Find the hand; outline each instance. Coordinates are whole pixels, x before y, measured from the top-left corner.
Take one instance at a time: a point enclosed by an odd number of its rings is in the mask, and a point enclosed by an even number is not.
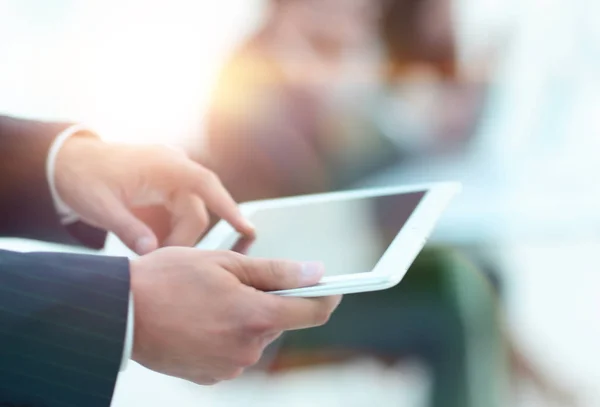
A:
[[[255,233],[252,225],[243,218],[236,204],[217,178],[212,172],[188,159],[183,152],[161,146],[132,146],[108,144],[91,137],[73,137],[66,142],[58,153],[55,170],[55,180],[57,191],[63,201],[87,223],[113,232],[130,248],[139,254],[149,253],[160,246],[190,246],[195,244],[209,223],[207,208],[230,223],[242,234],[251,236]],[[164,213],[170,215],[165,236],[157,237],[157,228],[151,223]]]
[[[261,291],[293,288],[317,284],[323,274],[323,267],[316,263],[301,263],[250,258],[233,252],[208,252],[186,248],[165,248],[131,261],[131,283],[135,311],[133,359],[153,370],[202,384],[211,384],[238,376],[243,370],[258,361],[265,347],[284,331],[317,326],[325,323],[340,301],[340,296],[309,299],[279,296]]]

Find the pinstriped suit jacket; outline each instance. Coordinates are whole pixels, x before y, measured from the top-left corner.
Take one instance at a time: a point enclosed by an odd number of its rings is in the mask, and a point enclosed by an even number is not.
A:
[[[108,407],[110,403],[122,355],[125,336],[129,290],[129,265],[127,259],[96,256],[49,253],[15,253],[0,250],[0,406],[55,407]],[[51,142],[68,125],[34,122],[0,116],[0,236],[22,237],[70,244],[83,243],[96,249],[103,245],[105,233],[78,223],[68,230],[61,225],[55,213],[45,174],[45,161]]]

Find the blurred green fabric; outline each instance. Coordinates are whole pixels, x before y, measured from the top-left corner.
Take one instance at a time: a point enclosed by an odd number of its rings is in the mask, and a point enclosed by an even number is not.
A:
[[[488,280],[474,265],[452,248],[432,247],[424,250],[418,257],[401,283],[392,289],[367,293],[347,295],[327,325],[318,328],[288,333],[283,339],[279,352],[304,354],[329,352],[333,354],[346,352],[380,357],[389,362],[417,358],[429,368],[433,379],[431,407],[503,406],[503,388],[506,377],[506,359],[495,295]]]

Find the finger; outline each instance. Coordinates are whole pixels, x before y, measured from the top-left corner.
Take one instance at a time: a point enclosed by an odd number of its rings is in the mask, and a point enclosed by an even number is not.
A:
[[[271,321],[274,331],[282,331],[302,329],[324,325],[328,320],[341,301],[342,296],[335,296],[311,298],[287,297],[282,297],[274,295],[270,295],[272,314]]]
[[[178,154],[182,157],[188,158],[189,157],[186,151],[182,146],[171,144],[165,144],[164,146],[174,152]]]
[[[132,250],[141,255],[146,254],[158,248],[158,241],[152,229],[134,215],[125,205],[112,195],[107,194],[97,205],[99,209],[96,217],[100,219],[101,226],[114,233]]]
[[[260,330],[264,333],[256,334],[256,331],[251,331],[250,335],[244,335],[239,338],[239,347],[246,347],[253,344],[259,347],[264,350],[265,348],[269,346],[283,335],[284,331],[278,331],[268,328],[267,330],[265,325],[261,325]],[[266,324],[268,325],[268,321]]]
[[[248,253],[248,252],[255,240],[255,238],[243,237],[241,237],[234,245],[230,250],[244,255]]]
[[[253,237],[255,234],[255,228],[242,214],[237,204],[222,184],[218,177],[212,172],[201,166],[190,161],[186,168],[185,174],[188,180],[190,189],[201,197],[204,201],[209,210],[232,225],[237,231],[246,236]]]
[[[205,205],[199,197],[191,194],[180,194],[175,197],[174,201],[167,205],[171,215],[171,227],[169,233],[163,242],[163,246],[191,246],[195,245],[209,223],[209,217]]]
[[[244,218],[236,203],[213,172],[200,165],[171,149],[152,146],[149,151],[156,159],[156,163],[150,167],[156,173],[153,178],[164,190],[172,192],[177,191],[182,188],[193,192],[201,197],[212,212],[228,222],[239,232],[247,236],[254,236],[255,230],[252,224]]]
[[[266,335],[262,338],[263,342],[263,346],[265,347],[271,344],[281,337],[283,333],[283,331],[278,331],[276,332],[270,333]]]
[[[325,273],[324,264],[317,262],[298,262],[282,260],[262,259],[252,258],[241,255],[235,255],[229,252],[224,267],[238,278],[244,284],[265,291],[279,290],[304,287],[317,284]]]
[[[153,206],[133,207],[130,208],[132,213],[145,224],[150,227],[157,238],[160,247],[171,232],[172,227],[171,222],[171,214],[164,205],[151,205]]]

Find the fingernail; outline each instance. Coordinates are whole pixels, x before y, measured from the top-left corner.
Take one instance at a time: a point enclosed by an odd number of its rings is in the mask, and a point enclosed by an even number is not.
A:
[[[253,223],[246,219],[244,219],[244,224],[246,228],[247,229],[253,233],[256,232],[256,228]]]
[[[150,237],[146,236],[146,237],[139,238],[136,242],[135,249],[136,252],[141,255],[146,254],[152,251],[156,248],[156,245],[154,239]]]
[[[315,284],[318,282],[325,272],[325,268],[323,263],[319,262],[302,262],[302,268],[301,272],[300,281],[303,284]]]

